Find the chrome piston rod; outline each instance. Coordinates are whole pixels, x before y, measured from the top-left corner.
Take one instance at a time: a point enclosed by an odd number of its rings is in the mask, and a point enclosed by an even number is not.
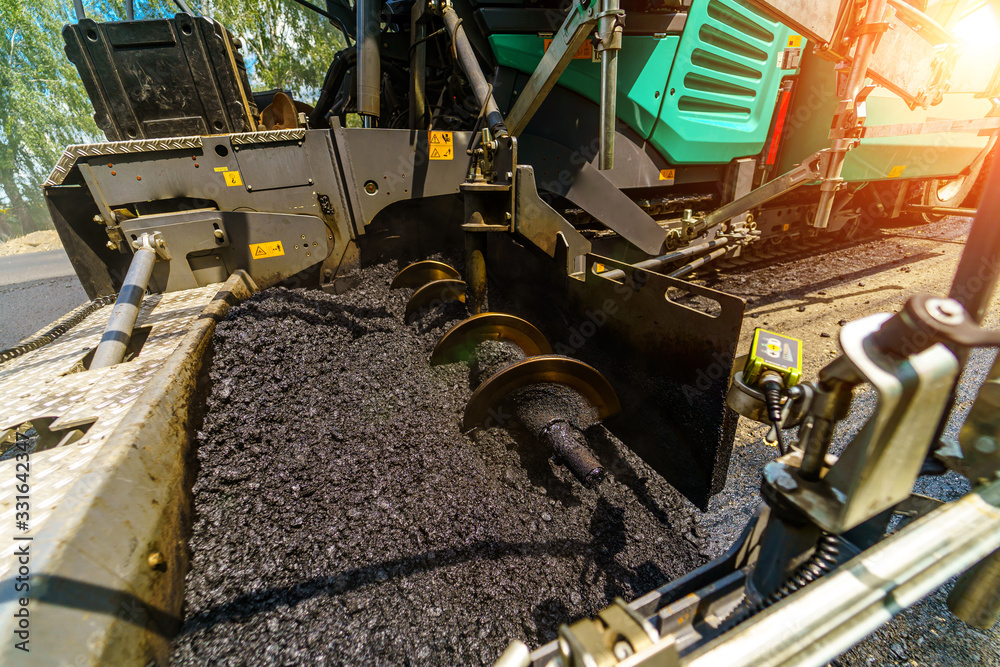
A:
[[[136,322],[143,297],[148,285],[157,254],[152,245],[152,237],[148,234],[143,234],[139,240],[139,246],[134,255],[105,330],[90,366],[91,370],[113,366],[123,361]]]

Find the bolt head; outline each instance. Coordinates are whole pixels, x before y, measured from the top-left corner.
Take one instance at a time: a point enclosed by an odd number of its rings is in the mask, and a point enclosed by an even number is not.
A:
[[[224,234],[222,230],[221,229],[217,229],[214,231],[214,235],[217,239],[221,239],[220,240],[224,238]]]
[[[113,241],[109,240],[106,244],[106,245],[109,249],[113,250],[117,249],[117,246]]]
[[[775,476],[774,485],[781,490],[788,492],[792,492],[798,489],[798,485],[795,479],[786,471],[781,471]]]
[[[996,453],[1000,446],[994,438],[986,435],[983,435],[976,439],[974,446],[977,451],[985,455],[991,455]]]
[[[103,218],[99,215],[94,215],[92,220],[96,223],[101,223],[103,222]]]
[[[954,326],[960,324],[965,321],[965,311],[962,305],[956,300],[949,298],[935,298],[927,300],[926,307],[928,312],[933,319],[945,325]]]
[[[166,560],[164,556],[161,552],[156,551],[149,555],[147,561],[150,568],[155,569],[166,569]]]

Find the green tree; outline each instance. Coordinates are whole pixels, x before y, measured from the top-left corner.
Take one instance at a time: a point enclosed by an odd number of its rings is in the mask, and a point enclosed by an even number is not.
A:
[[[242,40],[252,86],[257,90],[280,88],[292,92],[296,98],[309,102],[314,101],[327,70],[335,54],[345,47],[343,36],[326,18],[290,0],[261,0],[251,3],[228,0],[203,0],[192,5],[198,11],[219,21]],[[318,0],[313,4],[324,5]]]
[[[92,119],[92,110],[73,66],[64,56],[60,29],[70,18],[68,7],[54,0],[39,0],[29,5],[18,0],[0,0],[0,185],[8,213],[0,218],[0,238],[23,233],[39,227],[48,218],[42,207],[40,184],[65,145],[95,135],[97,131]]]
[[[50,225],[40,187],[63,150],[69,144],[99,141],[102,137],[93,120],[93,110],[74,66],[66,59],[61,31],[65,24],[76,21],[70,0],[0,0],[0,240]],[[335,53],[345,45],[340,33],[321,16],[289,0],[262,0],[253,4],[235,0],[197,0],[189,3],[197,11],[218,20],[243,40],[250,78],[255,89],[284,88],[300,99],[312,101]],[[84,0],[88,16],[97,20],[121,20],[124,16],[124,0]],[[171,16],[178,11],[170,0],[136,0],[136,19]]]

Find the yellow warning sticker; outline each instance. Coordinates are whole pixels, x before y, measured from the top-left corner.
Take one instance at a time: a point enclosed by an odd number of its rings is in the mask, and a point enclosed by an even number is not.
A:
[[[906,168],[906,165],[898,165],[893,167],[890,171],[888,175],[889,178],[899,178],[903,173]]]
[[[432,160],[452,160],[454,155],[453,144],[453,136],[451,132],[433,131],[429,131],[429,158]]]
[[[224,172],[228,171],[228,167],[222,166],[224,167],[215,167],[214,170],[216,172]]]
[[[668,185],[672,185],[674,181],[675,177],[675,171],[676,170],[672,169],[659,170],[659,181],[666,181]]]
[[[251,256],[254,259],[282,256],[285,255],[281,241],[270,242],[254,244],[249,245]]]
[[[787,42],[787,48],[798,48],[802,46],[802,36],[798,35],[790,35]]]
[[[241,176],[239,171],[227,171],[223,173],[227,186],[241,186],[242,184]]]

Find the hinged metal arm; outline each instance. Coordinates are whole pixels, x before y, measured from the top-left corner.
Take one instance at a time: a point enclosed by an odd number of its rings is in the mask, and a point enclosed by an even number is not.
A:
[[[581,46],[597,25],[599,4],[598,0],[579,0],[572,7],[568,15],[559,29],[555,34],[552,42],[516,101],[506,119],[507,128],[512,136],[519,136],[531,119]]]

